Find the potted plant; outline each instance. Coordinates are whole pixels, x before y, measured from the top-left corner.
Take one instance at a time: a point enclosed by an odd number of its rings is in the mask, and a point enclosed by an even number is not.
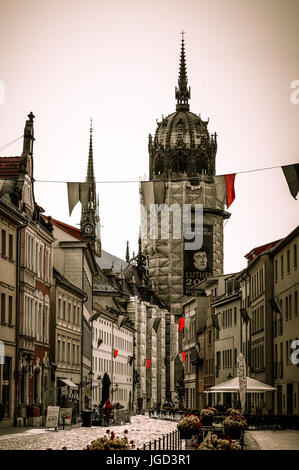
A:
[[[180,433],[180,439],[188,439],[192,438],[192,435],[196,434],[200,431],[201,427],[201,423],[199,418],[197,416],[193,415],[189,415],[181,419],[177,425],[177,427]]]
[[[87,446],[84,450],[130,450],[134,449],[134,440],[129,441],[126,435],[129,432],[126,430],[124,431],[125,437],[116,437],[114,433],[107,430],[106,435],[91,442],[91,444]]]
[[[223,425],[225,434],[230,437],[236,439],[240,439],[241,432],[244,431],[247,426],[246,420],[240,411],[232,409],[229,416],[223,421]]]
[[[199,446],[198,445],[196,450],[241,450],[241,446],[233,440],[231,439],[219,439],[214,433],[209,440],[206,438]]]
[[[202,425],[205,426],[211,426],[212,424],[213,418],[217,415],[217,411],[215,408],[211,407],[207,407],[207,408],[202,409],[200,413],[201,421]]]

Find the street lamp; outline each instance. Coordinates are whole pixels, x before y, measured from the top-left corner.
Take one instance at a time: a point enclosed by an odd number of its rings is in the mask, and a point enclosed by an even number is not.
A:
[[[113,393],[118,391],[119,386],[117,385],[119,384],[115,384],[115,385],[116,386],[111,388],[112,400],[113,402]]]

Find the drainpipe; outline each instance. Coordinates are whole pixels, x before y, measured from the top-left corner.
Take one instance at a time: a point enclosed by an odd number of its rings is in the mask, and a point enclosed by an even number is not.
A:
[[[19,383],[18,366],[19,344],[19,309],[20,305],[19,294],[19,286],[20,282],[19,278],[20,256],[19,258],[20,249],[19,245],[20,239],[20,230],[24,229],[29,225],[27,220],[24,225],[17,226],[16,255],[16,304],[15,309],[16,317],[16,347],[15,370],[15,399],[14,422],[14,426],[17,426],[17,411],[18,401]]]

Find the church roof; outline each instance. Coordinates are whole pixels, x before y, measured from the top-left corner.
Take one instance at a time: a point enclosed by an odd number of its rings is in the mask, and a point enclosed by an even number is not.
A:
[[[4,180],[5,179],[11,179],[15,180],[16,179],[18,175],[21,158],[22,157],[16,156],[14,157],[0,157],[0,179]]]
[[[116,256],[109,253],[103,250],[101,252],[101,257],[96,256],[96,261],[100,268],[105,269],[109,269],[113,266],[115,272],[119,272],[124,269],[128,266],[127,262],[121,259]]]
[[[273,247],[281,241],[279,238],[279,240],[273,241],[271,242],[258,247],[253,248],[249,253],[245,255],[245,258],[247,258],[249,263],[250,262],[254,260],[256,257],[264,252],[268,251],[269,249]]]
[[[81,230],[69,225],[55,219],[51,218],[51,223],[55,226],[59,228],[67,233],[72,236],[76,238],[81,241],[85,242],[86,241],[82,236],[82,232]],[[47,218],[43,215],[40,216],[47,220]]]

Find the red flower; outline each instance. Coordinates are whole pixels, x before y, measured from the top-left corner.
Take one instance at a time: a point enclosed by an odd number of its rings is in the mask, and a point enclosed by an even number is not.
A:
[[[106,433],[109,434],[110,432],[109,428],[107,431],[106,429]]]
[[[124,429],[124,433],[127,434],[128,432],[127,428],[125,431]]]
[[[131,439],[130,444],[134,444],[134,440],[132,440]]]

